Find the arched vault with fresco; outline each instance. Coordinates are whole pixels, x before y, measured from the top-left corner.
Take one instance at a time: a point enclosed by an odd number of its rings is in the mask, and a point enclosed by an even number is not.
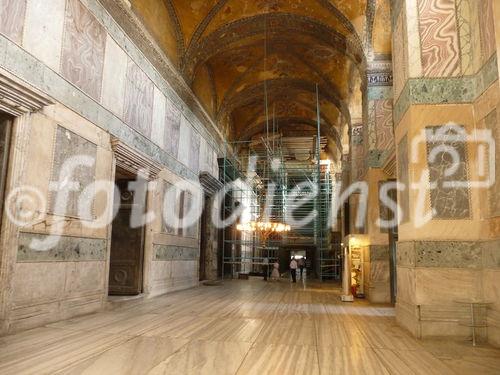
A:
[[[285,136],[291,125],[317,123],[315,86],[319,86],[321,114],[321,132],[329,138],[334,149],[330,150],[331,155],[340,161],[341,126],[362,122],[363,91],[366,91],[367,73],[367,46],[373,43],[366,40],[369,35],[376,35],[376,45],[385,47],[382,33],[373,33],[369,28],[384,28],[383,24],[371,22],[367,16],[375,6],[375,1],[283,0],[264,1],[218,0],[199,1],[165,0],[160,2],[169,16],[161,19],[147,9],[146,0],[131,0],[132,8],[155,39],[158,29],[174,29],[169,42],[157,39],[164,52],[176,66],[205,109],[230,140],[247,140],[265,129],[265,104],[264,86],[266,86],[269,111],[273,111],[280,130]],[[377,13],[390,11],[384,8]]]

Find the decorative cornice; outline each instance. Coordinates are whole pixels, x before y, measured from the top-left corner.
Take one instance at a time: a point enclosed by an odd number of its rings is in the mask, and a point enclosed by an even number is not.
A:
[[[17,117],[30,112],[35,112],[40,110],[44,107],[54,103],[53,99],[38,90],[31,87],[27,84],[17,79],[9,73],[2,70],[0,70],[0,110]]]
[[[481,69],[477,74],[468,76],[448,78],[412,78],[407,81],[406,84],[394,106],[394,122],[396,126],[400,123],[404,115],[412,105],[460,104],[472,103],[484,93],[498,78],[497,54],[494,54],[486,64]]]
[[[367,74],[367,79],[368,87],[379,86],[392,86],[393,84],[393,76],[392,71],[368,71]]]
[[[154,162],[148,157],[143,155],[131,147],[130,147],[117,138],[112,136],[111,139],[111,147],[114,152],[117,166],[125,170],[134,174],[145,173],[142,177],[152,181],[156,179],[162,168],[160,164]]]

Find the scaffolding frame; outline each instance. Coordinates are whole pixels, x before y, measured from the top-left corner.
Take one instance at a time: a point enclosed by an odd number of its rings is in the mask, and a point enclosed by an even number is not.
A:
[[[262,275],[272,263],[280,258],[279,250],[294,245],[299,249],[306,247],[315,247],[313,270],[320,280],[338,280],[340,276],[340,243],[337,251],[332,245],[329,220],[332,192],[332,174],[327,163],[314,155],[313,160],[291,161],[290,150],[283,145],[283,138],[281,134],[256,140],[227,143],[225,157],[219,160],[221,182],[233,184],[231,191],[223,201],[222,213],[223,219],[229,218],[242,203],[246,208],[242,220],[256,220],[264,216],[271,221],[288,223],[291,214],[296,221],[304,220],[307,216],[317,212],[316,216],[307,226],[292,226],[291,232],[264,239],[257,233],[239,232],[233,224],[222,231],[222,277],[236,278],[240,273],[251,275]],[[317,186],[317,195],[306,204],[299,205],[289,198],[299,184],[306,187],[304,195],[311,194],[313,187]],[[326,139],[321,136],[312,140],[321,149],[326,146]],[[232,155],[231,150],[238,150],[238,159]],[[233,183],[238,179],[246,183]],[[292,141],[298,142],[297,136]]]
[[[224,149],[224,157],[219,159],[220,179],[224,184],[233,183],[230,193],[226,193],[221,210],[223,219],[227,219],[242,204],[246,207],[241,221],[254,221],[261,218],[271,221],[291,224],[291,232],[284,234],[277,234],[264,238],[257,232],[239,232],[236,228],[236,223],[222,230],[222,279],[227,273],[232,278],[241,273],[252,275],[269,271],[269,265],[280,258],[279,253],[280,248],[291,245],[314,247],[315,252],[313,269],[320,280],[339,280],[341,272],[341,243],[333,243],[330,222],[332,191],[332,175],[329,162],[321,161],[321,153],[328,141],[320,134],[320,123],[319,90],[317,90],[317,132],[315,137],[285,137],[278,132],[278,125],[273,118],[271,136],[266,94],[266,135],[252,140],[226,143]],[[304,196],[316,191],[306,204],[289,199],[290,195],[295,197],[299,185],[305,188]],[[289,222],[292,217],[296,221],[303,220],[315,213],[315,217],[306,225],[297,226]],[[309,146],[304,146],[305,139],[313,143]]]

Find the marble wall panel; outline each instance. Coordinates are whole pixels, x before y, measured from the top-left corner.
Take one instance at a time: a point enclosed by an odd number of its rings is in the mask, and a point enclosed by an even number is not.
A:
[[[407,72],[407,58],[405,35],[405,21],[404,10],[402,10],[403,15],[399,17],[394,30],[393,37],[393,66],[398,68],[393,70],[394,82],[394,97],[398,98],[403,88],[408,77]]]
[[[63,298],[65,288],[67,263],[63,262],[46,262],[42,263],[16,263],[13,284],[13,302],[16,307],[23,306],[31,306],[38,302],[42,302],[57,301]]]
[[[370,258],[370,262],[379,261],[389,261],[389,246],[385,245],[371,245],[369,248]]]
[[[184,234],[186,237],[197,238],[198,236],[198,224],[197,222],[190,226],[184,226]],[[185,196],[184,204],[184,208],[183,212],[185,213],[189,212],[191,209],[195,209],[191,206],[195,203],[192,193],[186,191]]]
[[[486,269],[491,269],[495,268],[500,269],[500,239],[492,241],[487,241],[482,244],[483,256],[483,267]]]
[[[192,129],[188,121],[187,121],[183,115],[181,118],[181,123],[179,141],[178,160],[185,165],[189,167],[189,157],[190,145]]]
[[[127,69],[124,105],[124,120],[133,128],[143,135],[149,138],[151,137],[153,109],[154,101],[154,85],[142,70],[133,62],[129,60]]]
[[[498,311],[500,311],[500,270],[496,269],[496,270],[491,269],[483,271],[483,284],[486,286],[485,290],[485,294],[484,298],[488,301],[493,302],[493,308]]]
[[[359,181],[363,178],[365,172],[365,151],[364,128],[362,124],[358,126],[353,126],[352,131],[352,149],[351,153],[352,163],[352,182]]]
[[[36,239],[42,241],[46,239],[47,235],[20,232],[18,242],[17,262],[44,262],[67,261],[105,261],[107,253],[106,240],[102,239],[85,238],[65,236],[61,236],[60,241],[49,251],[35,251],[30,248],[31,241]]]
[[[422,65],[421,44],[419,32],[419,13],[417,0],[405,0],[406,5],[405,9],[406,15],[406,21],[405,34],[407,46],[405,52],[406,53],[408,77],[422,77]]]
[[[160,262],[153,262],[151,266],[152,268],[152,280],[157,283],[154,284],[160,284],[164,282],[171,277],[171,262],[167,261],[162,261]]]
[[[200,144],[200,137],[198,133],[192,129],[191,130],[190,148],[189,157],[189,167],[196,173],[200,172],[199,171],[199,166]]]
[[[128,63],[128,58],[126,54],[110,36],[108,35],[106,42],[106,50],[103,75],[103,81],[101,99],[102,105],[120,118],[123,118],[124,112],[124,105],[125,87]]]
[[[387,207],[380,197],[380,193],[382,188],[386,183],[387,185],[387,181],[379,181],[378,186],[377,195],[378,193],[379,203],[379,216],[380,220],[386,221],[390,221],[394,220],[396,223],[393,211]],[[388,233],[388,228],[380,228],[380,232],[383,233]]]
[[[5,35],[13,41],[19,44],[22,42],[24,23],[26,11],[26,0],[0,0],[0,33]]]
[[[66,0],[60,0],[42,1],[36,0],[27,0],[26,19],[23,40],[23,46],[31,53],[53,69],[58,72],[60,68],[61,61],[62,45]]]
[[[180,246],[166,245],[154,245],[154,260],[158,261],[185,260],[183,261],[196,260],[200,251],[196,248],[184,247]]]
[[[429,305],[438,305],[455,304],[455,300],[466,299],[480,298],[482,293],[481,280],[481,270],[455,269],[415,268],[416,284],[418,286],[415,291],[416,304]],[[398,291],[400,290],[398,283]]]
[[[431,241],[417,241],[415,244],[415,253],[416,267],[437,268],[482,268],[483,262],[482,258],[483,256],[482,243],[478,242]]]
[[[368,103],[368,118],[367,125],[368,123],[367,141],[369,150],[377,150],[377,124],[376,105],[377,101],[375,100]]]
[[[457,10],[457,18],[459,30],[462,68],[462,72],[467,75],[474,74],[479,68],[481,64],[481,53],[480,30],[477,26],[479,22],[478,13],[479,9],[478,2],[474,0],[456,0]]]
[[[499,76],[496,53],[481,68],[477,74],[455,78],[429,78],[409,79],[405,88],[395,103],[393,116],[395,125],[399,124],[403,116],[411,105],[416,104],[437,104],[460,103],[469,103],[473,102],[478,98],[498,79]]]
[[[106,30],[87,9],[83,6],[79,0],[67,0],[63,43],[62,50],[61,72],[64,77],[81,89],[87,94],[96,100],[100,101],[101,90],[106,42]]]
[[[404,302],[410,304],[414,304],[416,299],[416,280],[415,276],[416,270],[413,268],[398,267],[397,268],[397,303]]]
[[[168,182],[164,182],[164,187],[162,207],[162,233],[172,234],[172,235],[176,233],[177,222],[176,209],[178,198],[178,194],[176,188],[172,184]]]
[[[392,100],[376,100],[375,103],[375,119],[376,123],[377,145],[377,150],[389,150],[394,144],[394,130],[392,116],[393,107],[392,104]]]
[[[88,220],[93,220],[93,202],[94,198],[92,193],[84,190],[95,181],[96,170],[97,146],[93,143],[82,137],[58,125],[56,130],[53,154],[53,159],[51,177],[50,181],[59,184],[57,190],[50,191],[49,204],[49,209],[51,213],[64,216],[77,217]],[[95,163],[90,167],[80,165],[73,170],[68,169],[67,172],[72,174],[69,176],[63,175],[64,167],[65,163],[69,160],[74,160],[78,163],[78,157],[90,157]],[[80,199],[90,205],[91,209],[80,213],[78,205]],[[66,182],[67,181],[75,181],[79,187],[75,189],[68,189]],[[67,194],[67,201],[58,202],[57,198],[62,192]],[[64,188],[69,190],[64,192]],[[85,191],[88,196],[84,196]]]
[[[428,164],[430,183],[431,188],[430,193],[431,206],[434,211],[434,219],[467,219],[471,217],[470,200],[470,194],[469,187],[447,187],[446,184],[455,182],[464,183],[468,183],[468,162],[465,138],[454,141],[442,140],[436,140],[434,137],[441,127],[430,126],[432,127],[426,127]],[[443,149],[432,156],[433,151],[442,147],[453,150],[459,158],[458,165],[456,165],[452,154]],[[445,173],[455,167],[457,168],[452,175],[446,177]],[[449,130],[446,134],[453,136],[459,134]]]
[[[488,114],[485,120],[486,128],[492,132],[492,135],[495,140],[496,147],[495,158],[495,182],[489,190],[488,198],[489,204],[490,213],[490,217],[496,217],[500,216],[500,138],[499,121],[498,110],[496,109],[489,114]]]
[[[396,262],[397,266],[406,267],[415,267],[416,265],[415,246],[415,242],[398,242],[397,245],[396,258]]]
[[[197,270],[199,265],[197,260],[186,260],[184,261],[172,261],[172,278],[177,279],[192,279],[197,277]]]
[[[156,143],[160,148],[164,149],[164,142],[165,138],[164,135],[166,124],[166,103],[167,99],[159,89],[158,90],[155,85],[154,92],[153,120],[151,137],[152,141]]]
[[[212,160],[213,164],[213,176],[216,176],[214,177],[219,178],[219,165],[217,152],[214,149],[212,152],[213,156]]]
[[[70,296],[73,296],[77,294],[87,294],[90,292],[104,291],[105,287],[106,273],[107,268],[106,266],[106,262],[103,261],[99,262],[72,262],[68,263],[66,270],[67,273],[65,285],[65,293]]]
[[[480,13],[479,27],[481,35],[481,47],[483,59],[483,62],[486,62],[496,50],[496,41],[494,21],[494,14],[492,4],[492,0],[480,0],[480,8],[479,15]]]
[[[388,261],[375,261],[370,263],[370,282],[373,283],[389,283],[390,275],[390,265]],[[387,284],[387,288],[389,285]]]
[[[401,223],[409,222],[410,212],[409,183],[409,174],[408,170],[409,166],[408,141],[407,134],[401,140],[398,146],[397,152],[398,182],[404,184],[406,188],[398,193],[399,205],[402,212],[397,213],[401,219]]]
[[[164,140],[165,150],[170,153],[173,157],[178,158],[179,143],[181,122],[181,113],[180,111],[171,100],[167,99],[166,108],[166,124],[164,136]]]
[[[200,138],[200,142],[199,163],[199,171],[202,172],[210,172],[212,168],[211,167],[211,161],[209,164],[208,159],[208,157],[212,155],[209,151],[208,145],[205,139],[201,137]]]
[[[423,75],[427,77],[447,77],[460,75],[461,71],[461,67],[459,41],[457,26],[455,0],[418,0],[419,24],[419,31],[420,35]]]

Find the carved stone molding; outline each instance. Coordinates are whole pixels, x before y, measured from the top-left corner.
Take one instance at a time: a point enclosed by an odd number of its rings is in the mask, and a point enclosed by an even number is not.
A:
[[[30,112],[35,112],[41,110],[43,107],[55,103],[52,99],[38,91],[30,87],[25,83],[17,79],[15,79],[6,73],[0,71],[0,110],[17,117]]]
[[[143,177],[151,181],[156,179],[162,168],[161,166],[118,139],[112,136],[111,145],[115,155],[117,168],[118,167],[134,174],[142,174]]]
[[[223,187],[223,184],[209,173],[207,172],[201,172],[199,176],[199,180],[204,190],[207,195],[212,196]]]

